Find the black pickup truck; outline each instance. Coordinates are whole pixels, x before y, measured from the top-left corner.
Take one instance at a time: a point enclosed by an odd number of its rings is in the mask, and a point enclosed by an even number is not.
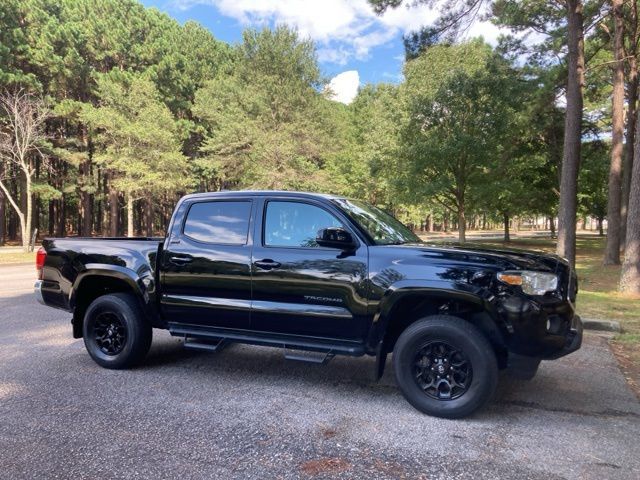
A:
[[[324,362],[339,354],[353,356],[370,355],[376,358],[372,368],[377,379],[382,375],[388,353],[392,353],[396,381],[407,400],[418,410],[433,415],[452,418],[466,416],[488,402],[496,388],[499,369],[507,369],[522,378],[533,378],[541,360],[556,359],[581,347],[582,323],[574,311],[578,280],[567,262],[559,257],[531,252],[428,245],[386,212],[363,202],[336,196],[298,192],[240,191],[188,195],[179,200],[165,238],[83,238],[45,239],[37,257],[38,280],[35,289],[39,302],[72,312],[73,337],[82,338],[91,357],[104,368],[127,368],[143,360],[150,346],[153,328],[162,328],[184,339],[185,347],[214,351],[231,342],[281,347],[288,358]]]

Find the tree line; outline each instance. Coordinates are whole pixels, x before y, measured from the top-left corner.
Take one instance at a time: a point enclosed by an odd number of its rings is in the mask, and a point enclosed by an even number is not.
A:
[[[349,106],[334,102],[317,62],[315,45],[286,26],[245,32],[239,45],[226,45],[194,21],[182,25],[155,9],[146,8],[134,0],[6,0],[0,7],[0,241],[21,239],[25,246],[36,228],[40,235],[153,235],[164,231],[176,199],[185,192],[245,188],[298,189],[333,192],[361,198],[390,210],[403,221],[423,228],[458,229],[459,241],[464,242],[466,228],[479,222],[504,225],[506,238],[515,217],[542,217],[553,231],[558,217],[559,253],[574,261],[576,217],[591,217],[609,223],[606,263],[620,262],[621,248],[625,253],[625,289],[640,288],[638,232],[640,177],[632,174],[640,162],[633,162],[637,95],[637,10],[635,2],[515,1],[454,1],[432,26],[405,37],[404,79],[398,84],[366,85]],[[499,24],[517,30],[535,29],[544,39],[531,45],[521,35],[504,36],[494,48],[479,39],[461,40],[457,34],[481,7]],[[399,7],[402,1],[370,1],[376,11]]]

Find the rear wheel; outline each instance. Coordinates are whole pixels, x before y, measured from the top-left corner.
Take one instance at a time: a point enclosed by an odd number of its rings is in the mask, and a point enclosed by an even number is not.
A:
[[[410,325],[400,336],[394,348],[393,360],[396,379],[405,398],[417,409],[430,415],[448,418],[459,418],[470,414],[488,402],[494,394],[497,385],[498,369],[496,357],[490,344],[477,328],[460,318],[446,315],[436,315],[423,318]]]
[[[83,335],[86,349],[95,362],[106,368],[115,369],[127,368],[135,365],[143,359],[150,348],[152,337],[152,328],[144,318],[140,306],[134,297],[128,294],[119,293],[101,296],[92,302],[85,314],[83,325]]]

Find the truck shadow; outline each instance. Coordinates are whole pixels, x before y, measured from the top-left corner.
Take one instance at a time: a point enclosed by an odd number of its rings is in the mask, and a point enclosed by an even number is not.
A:
[[[179,370],[180,374],[199,375],[194,381],[226,383],[235,387],[241,387],[246,385],[276,387],[289,390],[294,394],[315,390],[321,395],[347,395],[355,401],[361,396],[374,396],[379,401],[394,402],[397,406],[416,413],[409,404],[404,401],[395,381],[391,356],[387,361],[384,376],[377,382],[373,377],[375,362],[373,357],[336,357],[327,364],[322,365],[286,360],[281,349],[233,344],[218,352],[201,352],[184,349],[181,339],[157,335],[149,355],[140,369],[150,369],[156,372],[163,370],[174,373]],[[517,380],[502,372],[495,398],[488,408],[482,410],[470,418],[479,420],[519,410],[573,411],[588,414],[592,413],[601,414],[609,409],[604,401],[601,406],[591,404],[588,410],[582,410],[581,392],[554,391],[554,375],[543,371],[540,376],[530,381]],[[556,401],[562,395],[562,401]]]

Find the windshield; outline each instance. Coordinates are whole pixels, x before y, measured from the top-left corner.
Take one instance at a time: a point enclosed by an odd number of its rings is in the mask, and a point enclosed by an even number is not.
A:
[[[421,241],[411,230],[396,219],[382,210],[367,203],[355,200],[337,199],[335,201],[349,217],[364,229],[377,245],[388,245],[419,242]]]

